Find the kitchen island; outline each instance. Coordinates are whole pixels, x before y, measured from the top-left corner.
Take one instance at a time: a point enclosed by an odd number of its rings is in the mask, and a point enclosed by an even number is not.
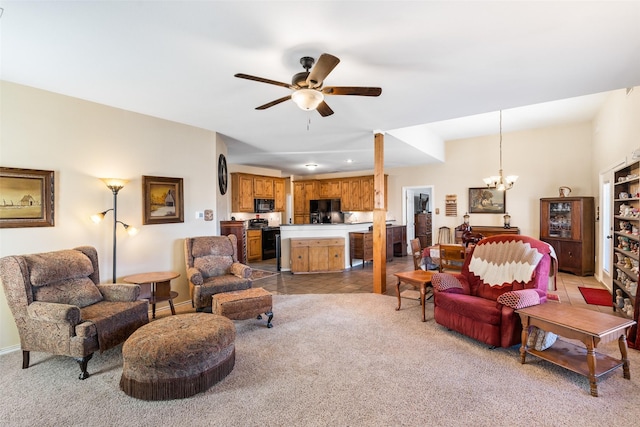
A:
[[[306,239],[323,238],[340,238],[344,239],[344,269],[351,268],[350,239],[349,233],[354,232],[368,232],[372,222],[362,222],[360,223],[318,224],[283,224],[280,226],[281,246],[281,267],[283,271],[291,271],[291,239],[298,239],[302,238]],[[353,265],[358,265],[362,264],[363,260],[353,260]]]

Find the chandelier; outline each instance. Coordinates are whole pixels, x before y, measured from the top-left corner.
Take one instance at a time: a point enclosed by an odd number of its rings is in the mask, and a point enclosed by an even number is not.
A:
[[[500,109],[500,167],[498,176],[491,176],[483,179],[483,180],[487,187],[491,189],[495,189],[499,191],[504,191],[512,188],[515,182],[519,177],[516,175],[511,175],[504,177],[503,173],[502,164],[502,112]]]

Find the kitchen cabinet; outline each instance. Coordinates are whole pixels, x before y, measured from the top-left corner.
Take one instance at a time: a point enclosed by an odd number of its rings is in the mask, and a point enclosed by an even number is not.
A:
[[[344,211],[352,211],[351,207],[352,205],[350,194],[350,184],[351,180],[347,178],[340,180],[341,190],[341,209]]]
[[[552,245],[556,253],[558,261],[558,269],[564,271],[583,276],[594,274],[595,262],[595,209],[593,197],[561,197],[557,198],[540,198],[540,239]]]
[[[273,188],[275,203],[275,212],[285,212],[286,198],[285,179],[281,178],[273,178]]]
[[[310,201],[318,198],[318,190],[317,192],[318,185],[317,181],[305,181],[303,185],[304,187],[304,213],[309,215],[310,211]]]
[[[272,177],[260,176],[254,176],[253,181],[253,197],[255,198],[274,199],[274,180]]]
[[[300,181],[294,182],[294,224],[306,224],[310,223],[310,201],[318,198],[318,184],[316,180],[310,180],[306,181]]]
[[[232,212],[254,212],[254,198],[270,199],[274,199],[274,211],[279,212],[284,212],[286,200],[285,179],[280,178],[241,173],[231,173]]]
[[[259,229],[246,229],[247,239],[247,261],[249,262],[262,260],[262,231]]]
[[[232,212],[248,212],[250,213],[254,211],[254,205],[253,186],[254,182],[253,175],[238,173],[231,173],[231,180],[232,206]]]
[[[618,314],[636,321],[636,325],[631,327],[627,337],[628,346],[640,350],[640,335],[637,324],[639,320],[640,306],[640,299],[638,293],[639,248],[640,244],[639,234],[640,226],[640,162],[634,162],[614,172],[613,197],[611,217],[612,219],[613,251],[611,263],[613,264],[611,270],[613,277],[613,310]]]
[[[291,273],[316,273],[344,271],[344,246],[345,240],[341,237],[328,237],[324,238],[294,238],[290,239]]]
[[[374,211],[374,198],[375,194],[374,189],[374,176],[361,177],[360,180],[361,205],[363,211]]]
[[[326,180],[319,180],[318,194],[320,199],[339,199],[342,195],[341,180],[337,179],[330,179]]]
[[[294,182],[294,215],[303,215],[305,212],[305,208],[304,203],[305,199],[304,194],[304,182],[300,181],[301,182]]]
[[[343,211],[363,211],[362,206],[360,178],[356,177],[357,178],[350,178],[348,181],[348,204],[342,206]]]
[[[238,261],[241,263],[246,263],[246,255],[247,247],[245,234],[246,230],[244,226],[244,221],[220,221],[220,234],[224,236],[232,234],[236,236],[237,240],[237,251]]]
[[[314,199],[325,198],[340,198],[341,202],[341,208],[343,212],[369,211],[374,211],[375,194],[374,187],[374,176],[359,176],[338,179],[299,181],[294,183],[294,217],[299,214],[300,222],[296,221],[295,224],[300,224],[309,223],[309,219],[304,219],[302,215],[309,216],[309,201]],[[384,207],[387,208],[387,177],[385,174],[385,196]]]
[[[432,213],[418,213],[414,215],[415,231],[415,237],[419,239],[421,249],[428,247],[432,245]]]

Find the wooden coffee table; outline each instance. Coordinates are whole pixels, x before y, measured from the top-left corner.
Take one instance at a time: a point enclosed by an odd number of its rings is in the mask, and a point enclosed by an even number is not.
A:
[[[520,349],[521,363],[524,364],[527,353],[531,354],[589,378],[591,396],[598,397],[597,381],[600,376],[623,366],[623,378],[630,379],[630,370],[627,349],[626,336],[629,330],[636,322],[632,320],[608,314],[559,303],[546,303],[517,310],[523,324],[522,339],[522,344]],[[529,329],[534,326],[545,331],[551,332],[563,337],[583,342],[585,347],[565,341],[559,340],[551,347],[543,351],[538,351],[527,346]],[[595,352],[598,343],[607,343],[617,339],[622,359],[618,359]]]
[[[155,318],[156,302],[168,301],[172,315],[176,315],[173,300],[179,296],[177,292],[171,290],[170,283],[171,280],[180,276],[178,272],[165,271],[167,272],[158,272],[142,273],[129,276],[123,278],[123,282],[140,285],[141,288],[140,299],[148,299],[152,307],[152,318]]]
[[[426,322],[425,311],[425,305],[426,287],[431,284],[431,279],[434,271],[414,270],[412,271],[396,273],[394,274],[398,279],[396,287],[398,302],[396,310],[400,310],[401,306],[400,285],[402,281],[414,287],[420,289],[420,302],[422,306],[422,321]]]

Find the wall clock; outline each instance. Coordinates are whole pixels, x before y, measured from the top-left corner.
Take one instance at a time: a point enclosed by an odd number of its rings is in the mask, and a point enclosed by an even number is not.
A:
[[[227,191],[228,178],[226,158],[223,154],[220,154],[218,162],[218,182],[221,195],[225,195]]]

